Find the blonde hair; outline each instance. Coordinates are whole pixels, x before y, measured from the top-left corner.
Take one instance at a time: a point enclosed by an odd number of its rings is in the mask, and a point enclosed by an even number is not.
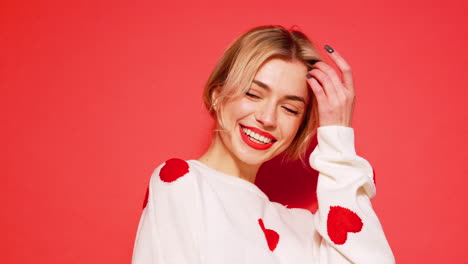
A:
[[[205,85],[203,95],[204,103],[211,115],[216,118],[222,125],[222,116],[216,116],[216,112],[213,108],[213,93],[216,89],[218,93],[215,102],[219,110],[231,98],[247,92],[251,85],[254,77],[261,66],[268,60],[274,58],[278,58],[287,61],[292,61],[296,60],[301,62],[308,67],[317,61],[322,59],[319,53],[310,39],[304,33],[293,28],[287,29],[279,25],[268,25],[252,28],[236,39],[231,43],[215,66]],[[304,156],[311,139],[315,133],[319,123],[317,105],[315,97],[312,91],[308,91],[309,97],[308,106],[300,126],[295,137],[290,145],[284,152],[286,159],[291,160],[300,159],[304,163]]]

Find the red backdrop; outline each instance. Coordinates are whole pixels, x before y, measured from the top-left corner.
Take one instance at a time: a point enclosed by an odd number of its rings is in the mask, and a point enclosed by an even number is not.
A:
[[[1,143],[2,181],[0,195],[3,207],[0,222],[0,263],[129,263],[146,188],[151,172],[156,166],[170,157],[197,158],[209,144],[211,121],[202,105],[201,94],[203,85],[218,58],[233,39],[251,27],[264,24],[299,25],[320,47],[327,43],[340,52],[354,68],[357,95],[354,124],[358,154],[369,160],[375,169],[378,193],[373,203],[399,263],[460,263],[468,260],[465,242],[466,235],[467,173],[466,151],[468,78],[467,69],[467,2],[461,0],[433,1],[294,1],[235,1],[229,4],[219,1],[168,2],[154,1],[65,1],[44,0],[40,1],[1,1],[0,6],[0,87]],[[284,185],[284,177],[260,175],[257,182],[273,200],[313,209],[314,176],[305,177],[303,172],[288,177],[288,186]]]

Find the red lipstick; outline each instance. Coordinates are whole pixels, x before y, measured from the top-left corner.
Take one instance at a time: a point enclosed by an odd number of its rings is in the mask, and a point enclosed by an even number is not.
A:
[[[257,128],[245,126],[240,126],[240,133],[242,138],[246,144],[253,148],[257,150],[264,150],[268,149],[276,142],[276,138],[270,134]],[[258,134],[268,138],[272,140],[270,143],[266,144],[258,143],[253,141],[250,137],[246,135],[242,129],[243,127],[247,128]]]

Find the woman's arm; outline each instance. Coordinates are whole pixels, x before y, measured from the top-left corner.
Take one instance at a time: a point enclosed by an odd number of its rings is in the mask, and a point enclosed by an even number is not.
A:
[[[167,161],[156,169],[152,175],[149,186],[148,200],[140,219],[135,242],[132,260],[132,264],[181,263],[179,264],[192,263],[203,263],[200,248],[200,235],[202,232],[201,215],[202,211],[199,207],[200,204],[196,172],[190,171],[188,165],[185,161],[178,159],[172,159]]]
[[[317,132],[318,144],[310,157],[310,165],[319,172],[317,191],[319,208],[314,217],[314,224],[317,231],[320,235],[314,238],[314,255],[318,257],[318,263],[395,263],[394,258],[379,221],[372,207],[370,199],[375,196],[375,186],[373,180],[373,171],[371,165],[364,159],[357,155],[354,146],[354,131],[351,126],[354,107],[355,93],[352,72],[350,67],[340,54],[327,45],[326,50],[341,72],[341,76],[330,66],[322,61],[315,63],[307,76],[307,80],[317,100],[320,126]]]
[[[312,153],[309,160],[312,167],[319,172],[319,176],[317,188],[317,194],[319,207],[314,217],[314,225],[321,238],[314,245],[318,263],[377,263],[381,264],[396,263],[380,223],[372,207],[370,199],[375,196],[375,186],[373,180],[373,171],[371,165],[364,159],[356,155],[354,144],[354,131],[351,127],[337,126],[325,126],[318,129],[318,145]]]

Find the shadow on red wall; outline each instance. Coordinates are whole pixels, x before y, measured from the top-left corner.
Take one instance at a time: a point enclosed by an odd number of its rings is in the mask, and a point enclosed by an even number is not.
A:
[[[255,182],[258,187],[267,194],[271,201],[278,202],[291,208],[302,208],[310,210],[314,213],[317,209],[317,204],[316,189],[318,176],[318,172],[312,169],[308,163],[308,158],[317,144],[317,139],[315,135],[306,153],[306,160],[307,168],[299,160],[282,164],[283,155],[280,155],[262,165],[259,171]]]

